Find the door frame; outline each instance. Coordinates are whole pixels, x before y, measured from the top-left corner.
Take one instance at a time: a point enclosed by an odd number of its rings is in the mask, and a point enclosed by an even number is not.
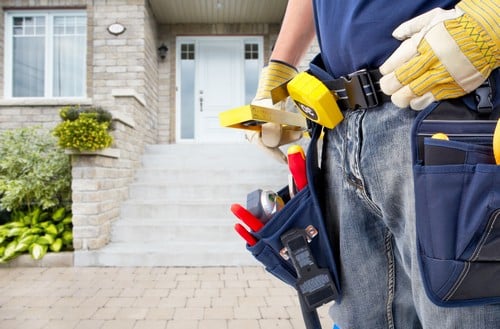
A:
[[[239,40],[244,48],[246,40],[259,45],[259,59],[260,63],[259,67],[262,67],[263,63],[263,48],[264,40],[263,36],[257,35],[220,36],[180,36],[176,37],[176,53],[175,100],[175,137],[176,143],[198,143],[199,141],[196,137],[197,126],[198,122],[199,105],[194,99],[195,109],[194,129],[195,135],[193,139],[181,138],[181,68],[181,44],[186,43],[194,43],[195,47],[195,68],[199,67],[198,66],[199,55],[197,43],[202,40],[204,41],[233,40]],[[195,69],[195,82],[194,90],[198,90],[199,84],[196,78],[197,74]],[[245,59],[243,57],[241,61],[242,71],[244,73],[244,67],[243,69]],[[242,79],[245,78],[243,73]]]

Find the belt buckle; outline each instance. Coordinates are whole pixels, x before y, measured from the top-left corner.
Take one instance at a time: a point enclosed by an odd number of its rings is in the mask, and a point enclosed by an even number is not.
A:
[[[376,90],[372,78],[369,73],[365,68],[361,70],[357,71],[350,74],[346,77],[341,77],[344,81],[345,86],[346,100],[350,109],[363,108],[369,108],[376,107],[379,103],[376,93]]]

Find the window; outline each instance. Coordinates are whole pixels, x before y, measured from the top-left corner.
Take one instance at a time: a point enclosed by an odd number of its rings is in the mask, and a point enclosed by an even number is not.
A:
[[[181,139],[193,139],[195,133],[194,129],[195,125],[195,107],[194,103],[195,95],[195,43],[181,43],[181,59],[180,63],[181,77]]]
[[[86,29],[87,21],[85,11],[65,11],[37,12],[17,11],[6,13],[5,46],[5,67],[11,69],[6,69],[5,74],[6,97],[43,97],[47,98],[68,97],[84,97],[86,93]]]
[[[245,59],[249,60],[250,59],[258,59],[259,57],[259,51],[258,44],[251,43],[247,43],[246,45],[245,43]]]
[[[259,54],[260,52],[259,48],[259,44],[251,42],[246,42],[244,46],[244,56],[245,60],[244,64],[245,84],[245,101],[247,104],[251,102],[256,93],[259,78],[261,63]]]
[[[182,44],[181,47],[181,59],[184,60],[194,60],[195,58],[195,45],[193,44]]]

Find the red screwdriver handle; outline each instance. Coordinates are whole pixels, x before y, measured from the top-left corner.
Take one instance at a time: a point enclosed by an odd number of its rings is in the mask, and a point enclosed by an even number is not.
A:
[[[246,241],[249,246],[253,246],[257,243],[257,239],[247,230],[241,224],[237,223],[234,226],[235,231]]]
[[[261,229],[264,225],[261,221],[246,209],[242,206],[239,204],[235,204],[231,205],[231,210],[236,217],[238,218],[252,230],[252,231],[257,232]]]

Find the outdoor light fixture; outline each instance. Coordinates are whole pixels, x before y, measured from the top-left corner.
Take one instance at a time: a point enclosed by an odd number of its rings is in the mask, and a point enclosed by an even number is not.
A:
[[[158,49],[158,53],[160,57],[162,60],[165,59],[166,56],[168,51],[168,48],[163,42],[160,47]]]
[[[117,36],[125,32],[126,28],[121,24],[119,23],[113,23],[107,27],[108,32],[112,34],[113,35]]]

